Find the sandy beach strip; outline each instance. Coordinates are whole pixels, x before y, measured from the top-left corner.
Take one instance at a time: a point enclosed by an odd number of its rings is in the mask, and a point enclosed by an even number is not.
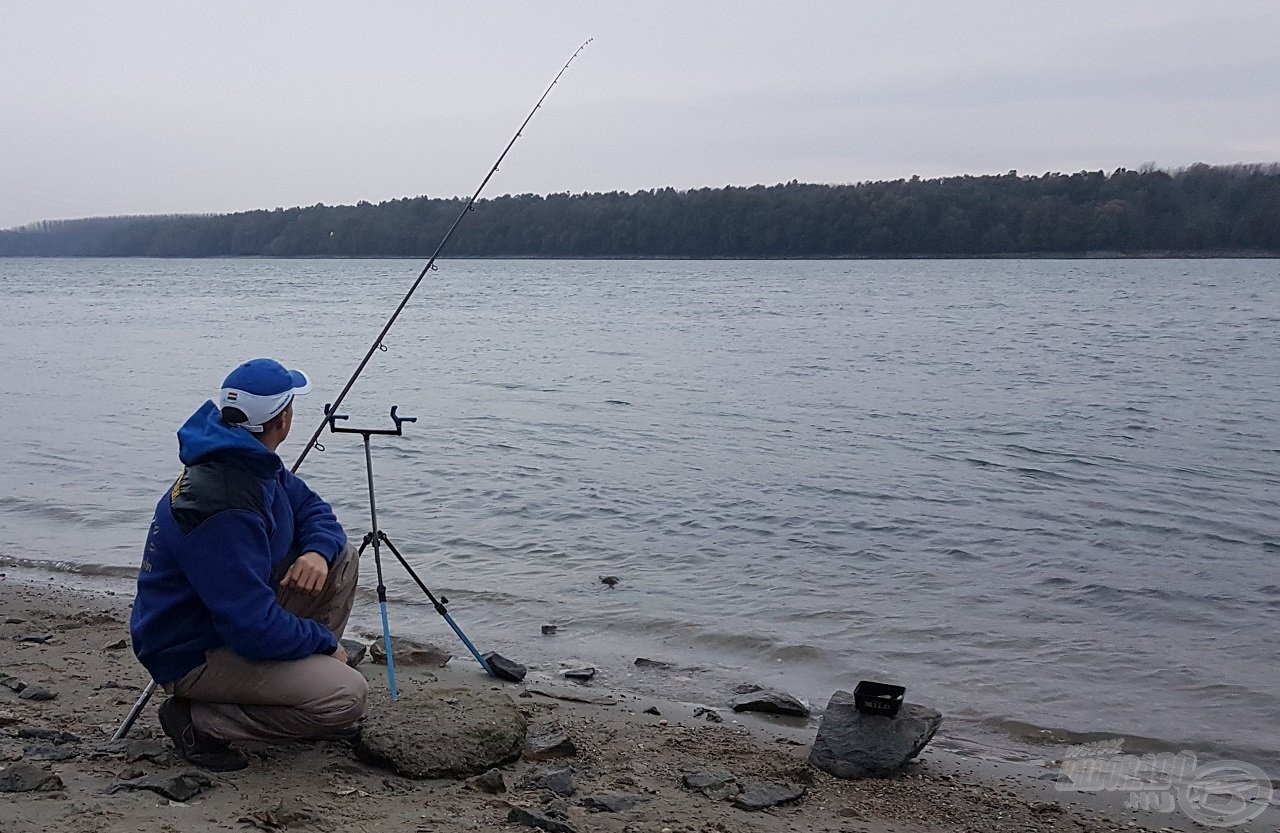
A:
[[[571,702],[530,692],[546,685],[501,685],[533,726],[555,725],[574,741],[576,754],[555,764],[572,769],[575,792],[562,797],[535,784],[547,765],[520,760],[500,768],[508,791],[492,795],[465,780],[411,780],[360,761],[347,741],[253,747],[248,770],[210,776],[211,784],[188,801],[176,801],[146,790],[111,790],[123,781],[149,775],[174,776],[193,769],[171,753],[154,714],[161,694],[146,708],[129,738],[139,742],[131,753],[106,744],[147,679],[127,644],[128,597],[0,579],[0,678],[13,677],[57,695],[51,699],[23,699],[9,688],[0,688],[0,766],[26,765],[58,777],[53,790],[0,795],[0,830],[6,833],[165,830],[469,831],[533,829],[509,818],[514,806],[566,830],[629,833],[733,833],[755,831],[818,831],[858,833],[1001,833],[1159,830],[1096,808],[1065,802],[991,778],[971,777],[940,764],[930,754],[895,778],[855,781],[838,780],[808,766],[804,731],[793,725],[728,721],[717,725],[694,717],[688,706],[584,688],[604,703]],[[742,783],[769,782],[802,786],[805,794],[795,802],[752,813],[683,786],[683,773],[728,770]],[[401,670],[400,686],[424,697],[436,690],[493,691],[493,683],[471,667]],[[372,683],[371,710],[388,707],[384,668],[366,661],[360,667]],[[619,795],[636,799],[631,809],[599,812],[593,798]]]

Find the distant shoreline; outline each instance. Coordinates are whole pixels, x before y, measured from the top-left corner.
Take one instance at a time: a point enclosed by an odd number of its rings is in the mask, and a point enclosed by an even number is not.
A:
[[[1280,163],[1132,170],[990,175],[883,181],[837,185],[799,182],[686,190],[670,188],[602,193],[508,194],[470,202],[459,198],[407,197],[374,204],[300,206],[210,215],[140,215],[40,221],[0,232],[0,255],[359,257],[436,252],[468,257],[716,259],[844,259],[1018,257],[1162,257],[1185,252],[1200,257],[1280,255],[1280,226],[1274,216],[1280,194]]]

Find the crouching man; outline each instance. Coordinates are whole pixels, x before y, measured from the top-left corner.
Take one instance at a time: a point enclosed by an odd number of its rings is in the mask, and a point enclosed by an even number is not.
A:
[[[271,359],[256,359],[236,367],[225,380],[217,400],[206,402],[178,431],[179,457],[186,469],[159,502],[146,540],[131,622],[132,643],[138,659],[169,695],[158,711],[162,727],[185,759],[206,769],[222,771],[244,768],[248,758],[229,743],[348,736],[365,712],[368,685],[362,674],[346,665],[346,656],[338,641],[345,628],[357,586],[358,560],[330,506],[283,466],[275,451],[291,431],[293,397],[311,390],[306,376]]]

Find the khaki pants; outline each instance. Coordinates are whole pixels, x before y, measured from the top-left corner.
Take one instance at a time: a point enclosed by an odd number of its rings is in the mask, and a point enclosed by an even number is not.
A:
[[[281,740],[333,737],[352,727],[365,713],[368,684],[362,674],[329,655],[314,655],[295,661],[262,662],[247,660],[225,647],[207,651],[205,662],[172,685],[170,693],[192,699],[191,717],[197,731],[222,741]],[[320,622],[341,638],[353,605],[358,576],[358,558],[355,548],[349,544],[333,563],[321,594],[312,597],[294,590],[281,590],[277,601],[290,613]],[[283,577],[285,567],[275,579]]]

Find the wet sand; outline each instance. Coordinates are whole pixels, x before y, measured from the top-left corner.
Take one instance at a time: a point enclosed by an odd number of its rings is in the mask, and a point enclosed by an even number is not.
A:
[[[555,723],[572,738],[578,753],[555,764],[573,767],[577,791],[567,798],[527,785],[530,774],[545,765],[520,760],[501,768],[509,791],[491,795],[462,780],[414,781],[359,761],[346,741],[250,747],[251,765],[244,771],[210,775],[212,785],[185,803],[146,791],[107,792],[128,776],[181,774],[193,768],[167,751],[130,762],[122,752],[101,752],[147,679],[127,646],[128,598],[0,579],[0,677],[13,676],[56,693],[54,700],[33,701],[0,687],[0,765],[28,763],[57,775],[63,786],[55,791],[11,793],[0,798],[0,832],[181,830],[454,831],[531,829],[507,820],[514,806],[578,831],[725,833],[741,831],[847,831],[851,833],[913,833],[1156,830],[1185,821],[1171,814],[1143,827],[1115,809],[1064,802],[1045,788],[965,766],[931,749],[903,775],[887,779],[842,781],[810,767],[805,763],[813,726],[779,719],[740,719],[725,709],[726,723],[714,724],[693,717],[693,706],[543,681],[501,685],[533,725]],[[753,813],[683,787],[681,773],[727,769],[741,781],[785,782],[806,788],[799,801]],[[426,697],[435,689],[491,690],[495,686],[469,663],[429,671],[398,668],[400,687]],[[18,736],[23,728],[68,731],[80,740],[63,745],[64,761],[32,760],[51,744]],[[144,711],[129,738],[156,741],[151,751],[170,749],[154,715],[162,693]],[[583,804],[585,798],[626,793],[639,799],[632,810],[598,813]],[[359,667],[372,682],[371,711],[387,704],[384,668],[366,662]],[[569,702],[534,692],[588,694],[613,704]],[[653,705],[662,715],[643,713]]]

